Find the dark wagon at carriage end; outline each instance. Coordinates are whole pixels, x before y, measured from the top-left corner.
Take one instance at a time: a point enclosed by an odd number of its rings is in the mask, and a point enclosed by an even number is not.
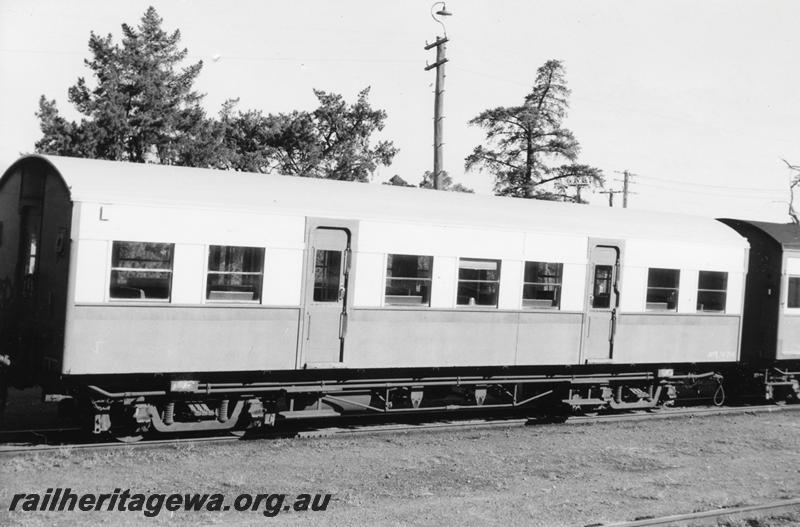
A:
[[[746,287],[741,352],[745,372],[756,376],[764,385],[766,399],[782,400],[788,397],[794,399],[800,393],[799,376],[800,364],[800,226],[793,223],[782,224],[732,219],[720,219],[747,239],[751,248],[749,254],[749,269]]]

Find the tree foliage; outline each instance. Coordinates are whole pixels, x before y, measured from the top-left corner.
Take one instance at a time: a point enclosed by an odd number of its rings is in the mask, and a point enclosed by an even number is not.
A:
[[[409,183],[398,175],[395,175],[387,181],[383,183],[383,185],[407,187],[416,188],[415,185]]]
[[[450,177],[446,171],[442,171],[442,177],[441,179],[443,187],[441,190],[455,192],[470,193],[474,193],[474,190],[464,186],[459,183],[453,183],[452,177]],[[408,187],[416,188],[416,186],[408,182],[398,175],[395,175],[387,181],[383,183],[384,185]],[[433,178],[432,171],[425,171],[422,180],[418,186],[419,188],[434,189]]]
[[[459,183],[453,183],[453,179],[446,171],[442,171],[441,176],[442,190],[455,192],[474,193],[474,190],[467,187]],[[419,187],[433,189],[434,187],[433,171],[425,171],[422,181],[419,183]]]
[[[68,91],[68,99],[84,117],[78,122],[68,121],[59,114],[55,101],[41,97],[37,114],[44,135],[35,145],[37,152],[93,158],[199,166],[207,165],[216,153],[218,126],[206,116],[200,104],[203,96],[194,91],[193,84],[202,68],[202,61],[181,67],[188,50],[179,48],[180,30],[168,33],[161,28],[162,20],[151,6],[135,28],[123,23],[121,43],[115,43],[111,35],[102,37],[92,32],[88,41],[92,58],[84,61],[95,79],[90,85],[82,76]]]
[[[566,84],[564,67],[559,60],[550,60],[538,69],[534,87],[520,106],[500,107],[486,110],[471,120],[468,124],[479,126],[486,131],[486,144],[477,146],[465,160],[467,169],[484,169],[495,175],[495,194],[531,198],[582,201],[579,196],[582,187],[602,186],[604,180],[602,172],[598,169],[576,163],[580,147],[572,132],[563,126],[563,121],[566,116],[570,92]]]
[[[111,35],[101,37],[92,32],[88,41],[92,59],[84,61],[94,77],[90,84],[82,76],[68,91],[68,99],[83,117],[77,122],[68,120],[59,114],[55,101],[41,97],[37,114],[43,135],[35,145],[39,153],[129,161],[209,167],[366,182],[378,166],[390,164],[397,150],[390,141],[371,142],[372,136],[383,129],[387,112],[371,107],[368,100],[369,88],[362,90],[354,103],[348,104],[341,95],[315,89],[319,107],[312,111],[295,111],[283,114],[266,114],[258,110],[236,111],[237,99],[230,99],[224,104],[217,118],[208,118],[201,105],[203,96],[194,91],[193,85],[202,68],[202,62],[182,66],[188,50],[179,48],[180,32],[166,33],[155,9],[150,6],[136,28],[123,23],[121,43],[115,43]]]
[[[378,141],[374,146],[371,142],[372,135],[383,129],[387,112],[372,108],[368,100],[369,87],[359,93],[355,103],[349,105],[341,95],[314,89],[319,106],[311,112],[295,111],[290,113],[265,115],[259,111],[240,112],[234,115],[230,108],[224,111],[221,119],[225,133],[224,146],[226,154],[223,158],[229,168],[262,172],[276,172],[282,174],[352,181],[367,181],[379,165],[389,166],[397,150],[391,141]]]

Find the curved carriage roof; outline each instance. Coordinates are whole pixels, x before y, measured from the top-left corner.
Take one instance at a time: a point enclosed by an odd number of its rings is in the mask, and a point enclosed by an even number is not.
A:
[[[42,159],[53,166],[69,188],[73,201],[128,204],[183,206],[223,210],[302,214],[307,216],[398,221],[453,226],[466,226],[605,238],[628,238],[667,239],[698,243],[746,246],[746,241],[730,228],[710,218],[634,210],[438,191],[434,190],[273,175],[51,156],[26,156],[15,163],[6,173],[21,165],[41,165]]]
[[[749,225],[760,231],[766,236],[779,244],[785,249],[800,250],[800,226],[793,223],[776,223],[742,220],[722,220],[728,222],[733,225],[737,223]]]

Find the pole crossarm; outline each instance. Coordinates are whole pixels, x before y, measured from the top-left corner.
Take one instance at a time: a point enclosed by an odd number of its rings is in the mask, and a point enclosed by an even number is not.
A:
[[[432,69],[437,68],[441,66],[449,61],[450,60],[446,58],[444,59],[436,62],[432,64],[428,65],[423,69],[426,71],[428,71]]]
[[[449,41],[450,40],[446,37],[437,37],[437,40],[429,44],[427,42],[424,48],[425,50],[429,50],[440,45],[445,43]]]

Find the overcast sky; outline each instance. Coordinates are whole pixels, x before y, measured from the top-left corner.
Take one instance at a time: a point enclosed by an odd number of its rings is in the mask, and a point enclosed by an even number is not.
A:
[[[580,161],[603,169],[612,187],[620,189],[618,170],[635,172],[629,207],[786,222],[789,173],[781,158],[800,165],[800,1],[658,1],[624,0],[548,1],[500,1],[454,0],[446,3],[453,16],[445,19],[449,42],[444,114],[445,167],[456,180],[487,194],[492,187],[491,175],[464,171],[464,158],[484,136],[466,122],[487,107],[518,105],[532,86],[537,68],[550,58],[563,60],[572,97],[567,123],[583,146]],[[191,60],[206,63],[195,86],[204,93],[206,110],[215,115],[226,98],[240,97],[240,108],[276,112],[315,108],[314,88],[340,93],[352,102],[360,89],[371,85],[371,103],[389,113],[382,137],[393,140],[400,151],[391,167],[381,169],[375,180],[382,181],[396,174],[415,184],[432,165],[433,71],[423,71],[427,61],[433,63],[435,52],[422,49],[443,30],[430,16],[432,1],[214,1],[0,0],[0,163],[4,168],[21,153],[31,152],[40,132],[34,114],[40,94],[56,100],[64,116],[77,118],[67,100],[67,88],[90,72],[83,64],[90,30],[120,38],[120,23],[136,24],[149,5],[156,6],[167,30],[180,29]],[[605,194],[591,198],[598,207],[608,202]]]

